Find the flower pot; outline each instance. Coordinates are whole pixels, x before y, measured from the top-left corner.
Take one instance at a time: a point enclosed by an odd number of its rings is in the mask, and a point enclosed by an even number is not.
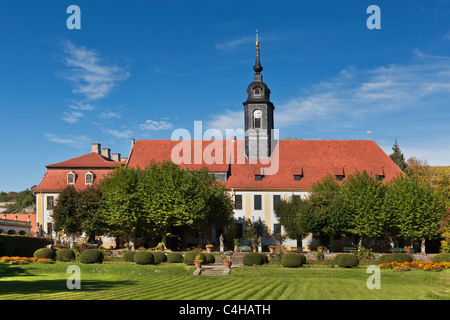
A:
[[[252,249],[253,252],[257,252],[257,249]]]
[[[320,246],[316,249],[320,252],[323,253],[323,252],[325,248],[324,246]]]
[[[206,248],[207,252],[207,253],[211,253],[212,249],[213,248],[208,247]]]
[[[234,252],[238,252],[239,251],[238,246],[235,246],[234,248]]]
[[[232,264],[232,261],[230,260],[226,261],[224,261],[224,267],[230,269]]]
[[[195,267],[198,269],[201,268],[203,261],[204,260],[194,260]]]
[[[275,250],[275,247],[269,247],[270,254],[271,252],[272,254]]]

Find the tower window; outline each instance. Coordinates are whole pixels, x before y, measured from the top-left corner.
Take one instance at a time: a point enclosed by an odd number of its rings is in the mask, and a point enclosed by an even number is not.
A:
[[[262,94],[262,90],[258,87],[257,86],[254,90],[255,97],[256,96],[258,96]]]

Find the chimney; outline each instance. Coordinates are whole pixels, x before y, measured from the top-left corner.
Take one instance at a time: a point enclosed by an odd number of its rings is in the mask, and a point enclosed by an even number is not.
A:
[[[101,144],[99,143],[91,143],[91,153],[97,153],[99,156],[101,153]]]
[[[105,158],[109,159],[110,161],[111,157],[111,149],[107,148],[101,148],[101,155]]]
[[[112,155],[112,159],[113,161],[117,161],[120,162],[121,160],[121,154],[119,153],[113,153]]]

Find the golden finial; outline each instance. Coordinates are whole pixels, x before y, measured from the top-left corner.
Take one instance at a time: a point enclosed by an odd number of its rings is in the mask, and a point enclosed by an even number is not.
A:
[[[256,29],[256,44],[255,42],[257,48],[258,46],[259,48],[258,34],[258,29]]]

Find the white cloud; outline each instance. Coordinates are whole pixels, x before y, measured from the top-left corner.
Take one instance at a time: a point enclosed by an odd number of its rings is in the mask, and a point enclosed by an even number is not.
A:
[[[48,133],[44,133],[45,136],[49,141],[60,144],[64,144],[77,148],[81,148],[85,147],[87,143],[89,143],[90,139],[87,136],[83,135],[69,135],[66,137],[62,137],[58,135]]]
[[[64,58],[64,62],[66,66],[70,67],[70,71],[65,74],[65,78],[72,82],[74,86],[73,92],[81,94],[87,98],[93,100],[103,98],[120,82],[128,78],[130,74],[117,65],[108,65],[102,62],[98,54],[94,51],[81,46],[77,46],[69,41],[65,41],[63,50],[65,54]]]
[[[112,119],[116,118],[117,119],[121,118],[121,114],[120,113],[112,112],[103,112],[99,114],[98,117],[104,119]]]
[[[255,40],[255,36],[252,37],[248,36],[238,38],[234,39],[222,42],[223,43],[217,43],[215,46],[216,50],[223,52],[229,52],[237,49],[242,46],[251,44]]]
[[[116,138],[129,138],[132,136],[133,132],[130,130],[119,131],[119,130],[106,129],[103,131],[110,135],[114,136]]]
[[[159,121],[149,120],[145,120],[147,121],[143,124],[140,124],[139,127],[140,129],[145,130],[157,131],[164,130],[168,130],[173,128],[173,124],[169,122],[164,120]]]
[[[78,111],[75,111],[71,110],[73,111],[63,112],[63,115],[61,119],[71,124],[78,122],[79,119],[84,116],[84,114]]]

